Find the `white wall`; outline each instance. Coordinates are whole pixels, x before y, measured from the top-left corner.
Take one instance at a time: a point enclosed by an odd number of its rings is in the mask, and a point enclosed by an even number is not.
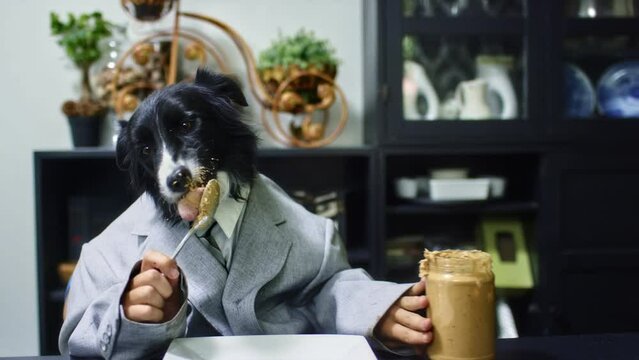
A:
[[[0,22],[0,108],[4,130],[0,132],[0,162],[2,166],[0,219],[0,356],[36,355],[39,347],[38,328],[33,169],[32,152],[39,149],[70,149],[71,145],[68,127],[60,108],[62,101],[77,96],[78,73],[67,61],[62,51],[49,35],[49,11],[56,11],[61,13],[100,10],[111,21],[122,23],[128,20],[119,7],[120,0],[22,0],[2,2],[3,18]],[[339,146],[360,145],[362,137],[363,92],[362,10],[363,0],[277,0],[261,1],[239,0],[183,0],[182,9],[203,12],[223,20],[235,28],[248,42],[256,54],[267,46],[280,30],[286,35],[302,27],[313,30],[321,37],[327,38],[333,43],[342,62],[338,79],[349,100],[350,118],[348,128],[335,144]],[[219,32],[210,32],[222,46],[230,63],[235,63],[234,69],[241,70],[239,55]]]

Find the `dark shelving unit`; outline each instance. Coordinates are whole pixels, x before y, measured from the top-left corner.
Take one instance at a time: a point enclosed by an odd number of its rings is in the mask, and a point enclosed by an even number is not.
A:
[[[128,191],[128,175],[116,168],[114,149],[107,148],[86,148],[67,151],[38,151],[34,152],[38,262],[38,277],[41,347],[41,354],[57,354],[57,339],[62,320],[62,310],[65,294],[65,285],[57,276],[57,266],[60,262],[75,260],[70,256],[69,243],[71,235],[70,206],[74,198],[88,198],[90,203],[102,204],[99,214],[94,208],[87,209],[88,217],[99,216],[104,220],[93,226],[87,237],[96,235],[137,197]],[[314,194],[339,191],[345,209],[341,230],[348,252],[349,261],[355,266],[362,267],[374,274],[378,271],[377,250],[371,219],[375,217],[375,207],[371,202],[374,197],[376,166],[374,162],[375,149],[368,147],[355,148],[299,149],[260,149],[258,159],[258,167],[261,172],[270,177],[290,193],[297,190],[304,190]]]
[[[538,203],[530,201],[500,201],[450,202],[441,203],[435,202],[429,202],[413,204],[405,204],[387,207],[387,213],[398,215],[404,214],[409,215],[466,214],[510,214],[533,213],[537,211],[539,207]]]
[[[617,18],[609,17],[607,18],[568,18],[564,19],[562,29],[565,35],[596,35],[600,36],[611,35],[623,35],[636,33],[638,24],[637,18],[630,17],[626,18]]]
[[[639,264],[632,260],[639,250],[636,221],[628,214],[636,214],[639,196],[633,184],[639,181],[639,160],[636,156],[639,136],[639,119],[615,119],[597,114],[585,119],[571,119],[564,116],[564,62],[571,61],[581,65],[594,84],[608,66],[621,61],[639,59],[638,37],[639,17],[584,19],[565,15],[565,1],[525,1],[521,14],[500,17],[476,16],[477,1],[473,14],[423,16],[406,14],[402,6],[411,1],[378,0],[376,4],[378,32],[374,47],[379,52],[377,82],[380,90],[378,112],[383,114],[374,127],[378,144],[382,182],[378,198],[383,211],[377,229],[382,238],[381,249],[403,236],[420,235],[439,237],[445,240],[473,241],[472,234],[479,217],[506,215],[520,219],[526,230],[526,239],[532,262],[535,286],[523,299],[516,299],[515,318],[521,320],[520,335],[571,334],[602,332],[639,331],[639,312],[624,293],[627,280],[639,276]],[[502,52],[512,56],[520,56],[521,72],[520,117],[507,121],[490,120],[478,121],[439,120],[405,121],[403,114],[403,39],[408,35],[421,39],[426,60],[421,63],[429,77],[434,66],[436,39],[465,39],[470,52],[484,41],[499,43],[503,39]],[[398,198],[394,193],[394,180],[400,177],[423,176],[436,167],[465,167],[477,174],[491,170],[506,177],[515,188],[502,201],[452,204],[417,204]],[[415,270],[408,266],[393,266],[381,255],[381,277],[410,279]],[[593,284],[601,284],[603,293],[589,297]],[[519,47],[512,47],[513,39],[520,39]],[[588,310],[606,306],[601,312]],[[437,80],[430,79],[437,92]],[[597,41],[606,46],[593,46]]]
[[[34,153],[35,199],[37,234],[37,250],[40,333],[40,354],[57,354],[57,340],[62,321],[62,310],[64,298],[65,284],[58,278],[57,267],[60,262],[71,260],[68,254],[70,246],[68,236],[70,203],[75,199],[89,199],[93,205],[86,208],[86,219],[90,218],[95,226],[102,226],[111,221],[133,201],[134,197],[128,190],[128,179],[117,169],[113,150],[88,148],[71,151],[38,151]],[[97,229],[87,235],[94,235],[103,229]]]

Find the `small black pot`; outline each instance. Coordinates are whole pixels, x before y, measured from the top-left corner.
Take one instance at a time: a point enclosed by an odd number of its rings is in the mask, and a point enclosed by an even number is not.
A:
[[[94,116],[69,116],[68,119],[70,125],[73,143],[74,147],[94,147],[99,145],[101,121],[103,119],[103,115],[96,115]]]

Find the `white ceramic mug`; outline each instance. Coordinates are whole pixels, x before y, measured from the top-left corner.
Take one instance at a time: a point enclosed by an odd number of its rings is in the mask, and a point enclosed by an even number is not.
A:
[[[505,194],[506,184],[506,180],[504,177],[496,176],[492,176],[483,176],[481,177],[489,180],[490,193],[490,197],[495,198],[503,198]]]
[[[400,198],[412,199],[416,197],[418,192],[418,184],[416,179],[412,178],[404,177],[395,179],[395,191],[396,195]]]
[[[460,107],[459,119],[464,120],[480,120],[492,118],[492,113],[487,101],[488,83],[483,79],[479,78],[459,83],[455,95],[458,100]]]

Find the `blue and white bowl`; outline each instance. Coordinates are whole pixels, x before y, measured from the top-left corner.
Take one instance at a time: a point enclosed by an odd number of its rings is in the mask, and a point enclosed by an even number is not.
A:
[[[564,69],[564,113],[566,117],[573,118],[587,118],[593,115],[596,105],[596,97],[594,88],[588,77],[580,68],[573,64],[565,64]]]
[[[614,118],[639,118],[639,61],[628,61],[620,63],[614,64],[606,70],[599,80],[597,88],[597,93],[599,105],[599,110],[602,115]]]

